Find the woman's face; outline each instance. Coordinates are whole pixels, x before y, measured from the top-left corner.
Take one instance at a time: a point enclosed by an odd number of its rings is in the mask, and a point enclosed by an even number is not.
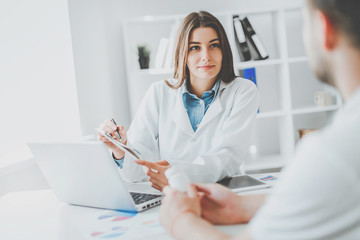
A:
[[[187,66],[189,70],[191,80],[200,80],[215,81],[215,80],[221,69],[222,65],[222,53],[218,36],[216,32],[213,28],[209,27],[201,27],[193,30],[190,38],[189,45],[189,50],[187,60]]]

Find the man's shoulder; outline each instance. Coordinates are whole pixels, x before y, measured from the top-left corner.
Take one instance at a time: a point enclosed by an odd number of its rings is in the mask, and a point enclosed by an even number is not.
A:
[[[360,158],[360,149],[358,145],[360,141],[360,112],[348,117],[347,119],[345,115],[344,122],[337,122],[325,129],[322,133],[320,137],[321,140],[330,153],[336,154],[339,158],[346,159],[350,159],[356,162],[360,168],[360,161],[355,160]]]
[[[308,172],[309,168],[316,169],[320,175],[324,174],[335,174],[340,171],[349,174],[354,174],[360,177],[360,148],[357,146],[360,141],[360,126],[354,122],[350,123],[338,125],[331,125],[320,131],[305,136],[298,144],[292,165],[298,170],[303,170],[305,174]]]

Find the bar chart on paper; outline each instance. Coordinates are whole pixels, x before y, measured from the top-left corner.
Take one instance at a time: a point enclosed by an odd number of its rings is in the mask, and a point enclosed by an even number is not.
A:
[[[165,229],[160,224],[158,218],[158,213],[148,214],[144,214],[142,213],[138,214],[134,212],[110,211],[99,211],[78,216],[73,219],[74,224],[86,239],[143,239],[146,237],[166,234]]]

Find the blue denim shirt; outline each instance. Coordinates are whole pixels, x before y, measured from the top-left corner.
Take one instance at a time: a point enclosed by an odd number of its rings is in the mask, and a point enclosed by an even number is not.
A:
[[[211,104],[214,100],[218,92],[220,84],[220,80],[218,79],[211,90],[204,92],[202,96],[199,98],[194,94],[189,93],[188,89],[187,88],[187,82],[184,83],[185,85],[182,96],[183,98],[183,103],[187,111],[191,125],[195,133],[198,128],[207,110]],[[117,165],[122,169],[123,165],[124,158],[118,160],[114,158],[114,155],[113,157]]]
[[[122,169],[123,167],[124,157],[120,159],[116,159],[112,153],[112,156],[116,164]]]
[[[220,80],[217,80],[212,89],[203,93],[203,95],[199,98],[194,94],[189,93],[186,81],[185,84],[184,91],[182,96],[183,98],[183,102],[188,114],[191,125],[194,131],[195,132],[196,132],[207,110],[216,97],[219,88],[220,82]]]

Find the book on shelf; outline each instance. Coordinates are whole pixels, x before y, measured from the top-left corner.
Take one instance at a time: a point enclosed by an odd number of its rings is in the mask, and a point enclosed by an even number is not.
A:
[[[256,33],[250,22],[248,18],[244,16],[240,16],[239,18],[241,22],[243,28],[247,39],[249,44],[250,50],[251,53],[254,60],[263,60],[268,58],[269,56],[262,42]]]
[[[153,66],[157,69],[159,69],[163,68],[166,54],[167,48],[169,43],[169,39],[164,37],[162,37],[159,42],[159,44],[156,55],[155,60],[155,66]]]
[[[163,67],[166,69],[170,69],[173,66],[174,62],[174,51],[176,38],[176,34],[180,24],[178,23],[180,22],[177,22],[172,26],[171,31],[169,37],[169,42],[168,47],[166,53],[164,65]]]
[[[249,47],[247,42],[246,37],[242,24],[238,15],[234,15],[233,18],[233,23],[236,46],[239,53],[240,59],[242,61],[247,61],[251,60],[251,56]]]

